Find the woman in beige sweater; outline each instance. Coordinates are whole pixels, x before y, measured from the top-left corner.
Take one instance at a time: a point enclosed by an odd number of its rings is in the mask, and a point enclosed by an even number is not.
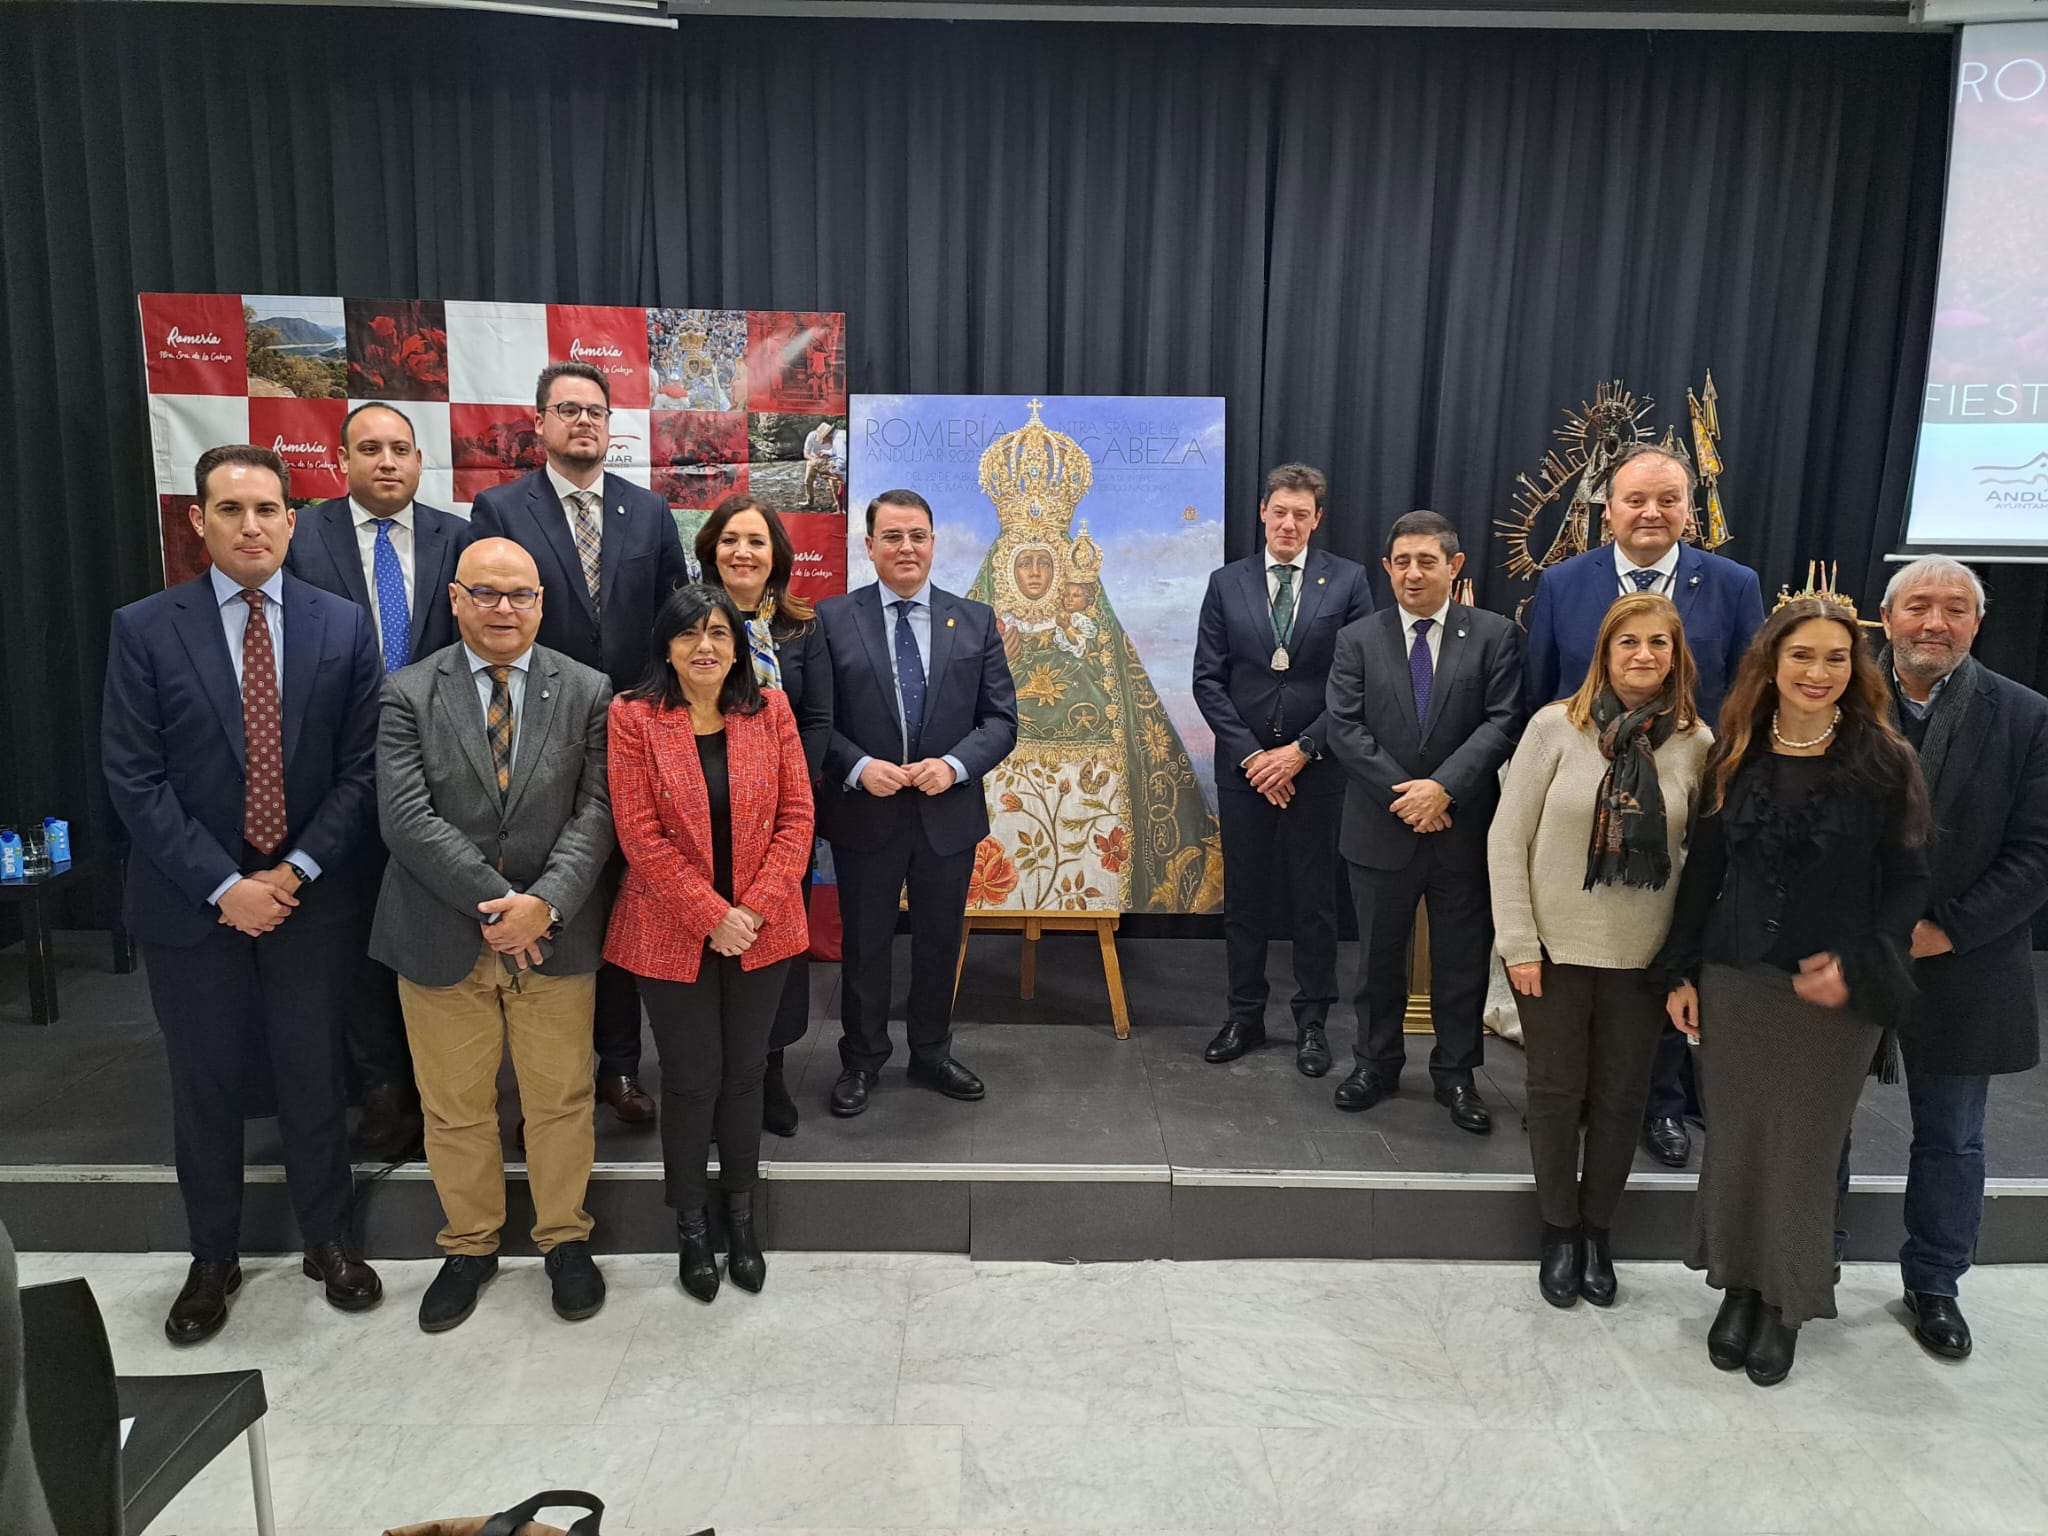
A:
[[[1543,1225],[1540,1288],[1551,1305],[1612,1305],[1616,1292],[1608,1232],[1630,1168],[1665,1006],[1647,971],[1670,925],[1688,824],[1712,737],[1693,706],[1696,674],[1677,609],[1663,596],[1637,592],[1616,600],[1603,622],[1589,674],[1573,698],[1545,706],[1530,721],[1511,765],[1489,836],[1489,870],[1498,948],[1515,992],[1527,1058],[1527,1127]]]

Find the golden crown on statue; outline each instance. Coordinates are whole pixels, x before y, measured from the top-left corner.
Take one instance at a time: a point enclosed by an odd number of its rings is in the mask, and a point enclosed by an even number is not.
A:
[[[1102,551],[1089,534],[1086,519],[1079,524],[1079,529],[1068,555],[1068,579],[1087,585],[1099,585],[1103,559]]]
[[[996,439],[981,455],[979,485],[995,506],[1003,529],[1029,528],[1066,536],[1076,506],[1092,486],[1093,470],[1089,456],[1074,439],[1045,426],[1040,419],[1041,401],[1029,401],[1030,420],[1023,426]]]

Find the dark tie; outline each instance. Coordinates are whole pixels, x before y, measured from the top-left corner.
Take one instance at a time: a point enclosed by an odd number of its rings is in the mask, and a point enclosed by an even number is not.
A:
[[[1410,655],[1410,668],[1416,715],[1419,727],[1426,722],[1433,684],[1433,664],[1428,642],[1429,629],[1434,620],[1425,617],[1413,621],[1414,640]]]
[[[378,518],[376,524],[373,558],[384,671],[388,674],[402,668],[408,660],[409,640],[409,612],[401,565],[390,536],[391,522],[389,518]]]
[[[900,689],[905,732],[905,753],[907,758],[918,742],[926,683],[924,667],[910,624],[911,600],[900,599],[890,605],[896,610],[894,637],[894,655]]]
[[[279,694],[274,650],[260,591],[245,590],[242,594],[250,609],[243,640],[242,689],[246,759],[244,839],[265,856],[274,853],[286,840],[287,826],[282,762]]]
[[[1271,608],[1271,626],[1276,647],[1285,647],[1291,635],[1291,627],[1295,617],[1296,603],[1293,587],[1295,569],[1292,565],[1276,564],[1268,568],[1278,581]]]
[[[1628,574],[1638,592],[1647,591],[1663,580],[1663,573],[1655,568],[1640,568],[1631,570]]]
[[[487,713],[487,736],[490,744],[498,788],[503,795],[509,788],[515,723],[509,686],[512,668],[508,665],[494,665],[487,668],[492,681],[492,691]]]

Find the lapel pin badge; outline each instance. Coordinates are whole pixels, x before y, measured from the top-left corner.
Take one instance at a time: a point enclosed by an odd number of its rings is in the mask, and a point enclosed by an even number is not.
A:
[[[547,700],[550,696],[549,691],[543,690],[540,696],[542,700]]]
[[[1697,587],[1700,583],[1701,578],[1696,574],[1688,581],[1688,588]]]
[[[1462,628],[1456,632],[1458,638],[1466,638],[1467,632],[1465,629]]]
[[[950,628],[955,626],[955,619],[949,617],[946,621],[946,627]]]
[[[1318,585],[1324,585],[1327,581],[1327,577],[1318,577]]]

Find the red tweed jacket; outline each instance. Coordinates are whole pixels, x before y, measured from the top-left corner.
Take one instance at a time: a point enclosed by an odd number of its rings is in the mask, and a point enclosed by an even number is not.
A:
[[[729,908],[714,888],[709,800],[687,708],[657,712],[653,703],[620,697],[609,708],[608,770],[615,827],[628,867],[611,914],[604,958],[637,975],[679,982],[695,981],[708,934]],[[784,693],[764,689],[766,707],[756,715],[726,715],[734,902],[763,915],[756,942],[740,956],[742,969],[755,970],[804,951],[809,939],[800,888],[814,841],[814,812],[806,758]]]

